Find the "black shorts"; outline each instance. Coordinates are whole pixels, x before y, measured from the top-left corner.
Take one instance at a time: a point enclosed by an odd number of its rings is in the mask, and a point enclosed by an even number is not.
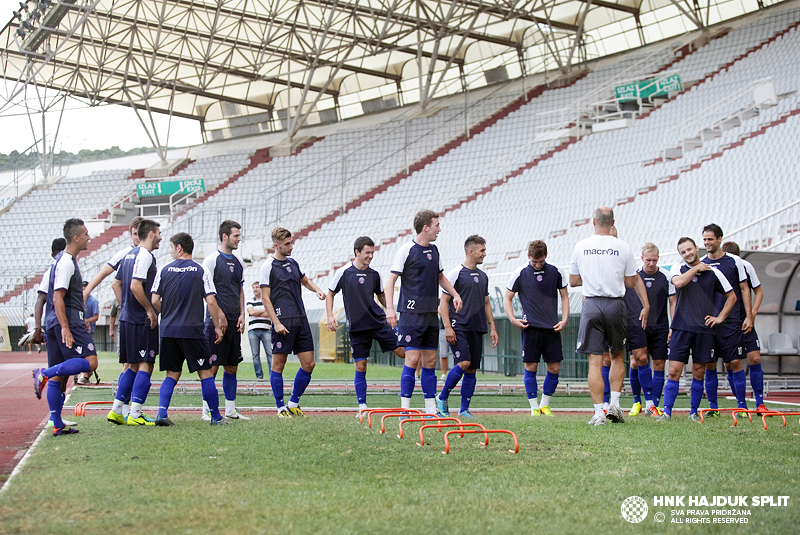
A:
[[[406,312],[400,314],[398,322],[398,345],[406,348],[406,350],[437,350],[439,337],[438,316],[437,312],[425,313],[412,313]]]
[[[714,327],[716,358],[722,358],[724,363],[728,363],[734,360],[741,359],[743,351],[742,344],[742,338],[743,332],[741,329],[741,324],[733,323],[723,323]]]
[[[120,321],[119,346],[119,362],[134,364],[145,362],[154,363],[156,356],[159,352],[159,330],[150,328],[149,324],[135,324],[124,321]]]
[[[466,361],[470,362],[470,368],[479,369],[481,365],[483,344],[483,333],[471,331],[454,330],[456,337],[456,344],[450,344],[450,348],[453,355],[453,360],[455,364]]]
[[[165,372],[169,371],[174,372],[182,372],[184,360],[191,374],[201,370],[207,370],[212,368],[211,357],[207,342],[203,339],[192,339],[161,337],[160,344],[161,351],[159,360],[160,364],[160,371]]]
[[[313,338],[307,318],[305,316],[297,318],[287,318],[280,320],[289,332],[285,335],[277,333],[273,327],[272,334],[272,346],[273,356],[276,354],[288,354],[293,353],[297,355],[305,352],[314,351],[314,345]]]
[[[715,362],[715,342],[713,333],[697,333],[679,330],[673,330],[669,345],[669,350],[668,357],[670,361],[677,361],[686,364],[691,353],[693,363],[700,364],[705,364],[711,362]]]
[[[78,323],[70,325],[70,329],[73,339],[72,348],[67,348],[62,341],[61,330],[61,325],[57,322],[54,326],[47,330],[47,339],[48,367],[51,367],[73,358],[85,358],[97,354],[93,339],[90,333],[82,323]]]
[[[753,329],[747,333],[743,333],[741,341],[743,350],[743,357],[752,352],[760,351],[760,341],[755,329]]]
[[[377,329],[361,331],[350,332],[350,348],[354,362],[367,359],[369,357],[373,339],[379,342],[382,352],[387,352],[394,351],[398,346],[398,337],[397,330],[390,327],[388,323],[384,323],[381,328]]]
[[[211,354],[212,366],[237,366],[243,359],[241,351],[241,335],[236,326],[236,320],[228,320],[228,325],[219,344],[215,344],[216,336],[214,325],[211,319],[207,318],[204,325],[204,329],[207,343]]]
[[[653,360],[666,360],[668,355],[668,343],[669,331],[665,330],[653,331],[649,329],[645,330],[641,329],[641,324],[628,324],[628,335],[627,348],[629,352],[635,349],[647,348],[648,352]]]
[[[603,355],[606,342],[610,352],[615,353],[626,348],[627,336],[627,311],[623,298],[587,297],[583,302],[579,326],[577,352],[585,354]]]
[[[521,330],[522,346],[522,359],[524,363],[539,363],[540,359],[547,363],[552,362],[561,362],[563,359],[563,353],[561,337],[560,333],[550,329],[546,329],[531,327]]]

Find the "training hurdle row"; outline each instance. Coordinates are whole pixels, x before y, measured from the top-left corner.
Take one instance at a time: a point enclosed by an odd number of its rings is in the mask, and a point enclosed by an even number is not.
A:
[[[767,430],[767,417],[778,416],[782,418],[784,427],[787,426],[786,416],[800,416],[800,411],[779,411],[769,410],[766,412],[760,412],[756,410],[740,408],[719,408],[715,409],[709,408],[698,410],[702,421],[704,424],[705,413],[710,412],[716,412],[721,413],[726,412],[731,414],[734,423],[734,427],[738,425],[738,418],[741,414],[745,414],[751,423],[753,420],[753,414],[761,416],[764,430]],[[798,423],[800,426],[800,419]]]
[[[424,429],[437,429],[440,433],[445,429],[452,428],[444,433],[445,450],[441,454],[448,454],[450,450],[449,436],[454,433],[463,438],[465,434],[484,434],[484,441],[479,444],[489,446],[489,434],[509,434],[514,440],[514,450],[507,450],[511,453],[518,453],[519,445],[517,437],[512,431],[503,429],[486,429],[483,425],[476,423],[465,423],[454,417],[436,417],[424,414],[419,409],[385,408],[383,409],[368,409],[359,413],[359,419],[362,424],[366,415],[367,427],[372,428],[372,415],[381,416],[380,434],[386,433],[386,419],[407,417],[400,420],[398,438],[402,439],[404,435],[403,426],[407,424],[422,423],[419,433],[420,440],[416,445],[425,446],[424,435]],[[476,427],[480,429],[465,429]],[[443,422],[455,422],[453,423],[441,423]]]

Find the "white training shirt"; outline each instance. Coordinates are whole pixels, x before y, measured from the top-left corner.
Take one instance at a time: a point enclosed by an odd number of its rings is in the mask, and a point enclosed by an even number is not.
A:
[[[637,267],[632,251],[627,243],[610,235],[594,235],[577,243],[574,249],[569,271],[569,275],[580,275],[582,279],[582,293],[584,297],[599,297],[622,298],[625,292],[624,276],[631,276],[636,275]]]

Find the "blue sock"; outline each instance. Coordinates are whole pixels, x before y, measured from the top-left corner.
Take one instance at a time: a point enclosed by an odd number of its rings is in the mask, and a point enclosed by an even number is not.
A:
[[[649,363],[642,366],[638,366],[638,379],[641,386],[646,400],[653,400],[653,396],[652,392],[653,386],[652,374],[651,369]]]
[[[545,395],[552,396],[554,393],[557,387],[559,379],[559,374],[554,374],[547,371],[543,383],[543,394]]]
[[[133,387],[135,380],[137,374],[132,369],[128,368],[120,375],[118,385],[117,393],[115,399],[120,401],[125,404],[130,402]]]
[[[367,385],[366,376],[366,372],[361,372],[356,369],[354,380],[354,386],[357,398],[358,405],[366,404]]]
[[[279,409],[285,406],[284,399],[284,385],[283,378],[282,374],[274,371],[270,370],[270,382],[277,408]]]
[[[604,390],[603,403],[610,403],[610,383],[609,379],[610,367],[602,366],[602,371],[601,371],[604,383]]]
[[[84,358],[71,358],[61,363],[47,369],[42,372],[46,377],[51,378],[58,376],[73,376],[82,373],[89,373],[91,369],[90,363]]]
[[[218,421],[222,419],[222,417],[219,411],[219,400],[218,391],[213,377],[208,377],[201,380],[202,399],[207,403],[212,419]]]
[[[700,380],[693,378],[691,386],[690,403],[691,408],[690,410],[690,414],[697,413],[698,408],[702,399],[702,397],[704,386],[704,382]]]
[[[705,388],[710,408],[714,409],[718,408],[718,378],[717,369],[706,370],[705,375]]]
[[[451,391],[455,388],[464,375],[464,370],[457,365],[450,369],[446,378],[444,386],[439,395],[439,399],[443,400],[447,400]],[[462,386],[462,396],[463,394],[463,384]]]
[[[140,370],[136,375],[132,390],[132,396],[131,398],[132,402],[143,404],[148,396],[151,385],[151,374]]]
[[[61,418],[61,408],[63,404],[63,399],[60,387],[60,383],[52,380],[48,385],[46,395],[48,404],[50,411],[50,420],[52,420],[56,429],[64,428],[64,424]]]
[[[747,408],[746,397],[746,376],[743,368],[737,372],[733,373],[733,377],[736,390],[737,407]]]
[[[763,404],[763,380],[764,374],[760,363],[749,366],[750,374],[750,381],[754,394],[756,405],[757,407]]]
[[[538,395],[538,388],[537,377],[536,372],[532,372],[526,369],[524,371],[524,384],[528,400],[529,399],[536,399]]]
[[[299,403],[300,397],[302,396],[310,382],[311,377],[311,373],[299,368],[295,377],[292,392],[290,398],[290,402],[295,403]]]
[[[729,385],[729,386],[734,397],[736,396],[736,387],[733,376],[733,373],[731,369],[727,369],[727,377]]]
[[[223,374],[222,385],[225,399],[229,401],[235,401],[236,397],[237,383],[237,378],[236,374],[233,374],[224,372]]]
[[[411,398],[415,387],[415,369],[404,365],[401,373],[400,384],[400,396],[404,398]]]
[[[661,400],[662,392],[664,387],[665,379],[665,374],[663,370],[659,371],[653,371],[653,387],[652,392],[654,404],[658,406]]]
[[[437,380],[435,368],[428,368],[422,367],[421,372],[421,385],[424,397],[427,399],[436,397],[436,386]]]
[[[174,389],[178,381],[170,377],[166,377],[162,383],[159,392],[159,400],[158,417],[163,418],[167,418],[168,414],[167,411],[169,407]]]
[[[677,397],[679,390],[679,382],[667,378],[666,384],[664,390],[664,413],[671,415],[672,408]]]
[[[471,398],[474,394],[476,383],[476,373],[464,373],[461,389],[461,399],[460,412],[466,412],[469,408]],[[454,369],[459,367],[456,366]]]
[[[633,396],[634,398],[634,402],[641,404],[641,386],[638,375],[638,370],[629,367],[629,379]]]

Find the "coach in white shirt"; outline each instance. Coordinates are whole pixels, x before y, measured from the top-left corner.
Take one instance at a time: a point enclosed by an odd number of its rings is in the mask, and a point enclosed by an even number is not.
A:
[[[627,334],[627,312],[623,298],[626,287],[634,288],[643,306],[640,318],[644,330],[649,312],[649,304],[644,284],[636,272],[637,266],[629,245],[611,234],[614,218],[613,211],[606,206],[595,210],[593,223],[596,234],[577,243],[574,249],[570,266],[569,282],[572,287],[581,286],[584,299],[579,326],[577,352],[588,354],[589,369],[588,380],[595,411],[589,425],[605,425],[607,417],[612,423],[625,423],[619,400],[625,373],[624,362]],[[607,416],[603,411],[603,398],[602,357],[607,345],[611,355],[611,368],[609,376],[611,387],[611,397]]]

